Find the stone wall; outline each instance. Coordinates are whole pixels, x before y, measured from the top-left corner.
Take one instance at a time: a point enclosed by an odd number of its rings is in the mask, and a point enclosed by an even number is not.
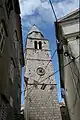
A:
[[[49,47],[49,41],[44,39],[45,38],[40,37],[40,33],[40,32],[36,34],[36,33],[31,31],[30,35],[27,37],[33,37],[32,39],[30,38],[27,39],[27,47],[25,51],[25,81],[27,78],[28,82],[28,85],[25,84],[25,107],[24,105],[25,112],[24,110],[25,118],[27,120],[61,120],[60,109],[57,99],[56,83],[53,74],[51,77],[47,77],[53,73],[53,69],[52,64],[51,55]],[[41,76],[37,73],[37,69],[40,67],[43,68],[45,70],[45,74]],[[41,41],[42,45],[42,49],[39,49],[39,47],[36,49],[34,49],[34,42],[37,41],[37,46],[39,46],[39,41]],[[45,90],[41,89],[43,83],[46,84]],[[34,81],[38,82],[37,83],[37,85],[35,88]],[[53,87],[53,89],[49,89],[52,87]],[[50,63],[49,64],[49,65],[46,64]],[[39,33],[39,36],[36,35],[38,35]],[[29,85],[32,84],[34,85]],[[35,37],[37,38],[34,38]],[[52,84],[54,85],[51,85]]]
[[[32,92],[28,95],[26,101],[27,99],[28,105],[27,107],[26,105],[27,109],[26,108],[27,112],[28,115],[26,120],[28,119],[29,120],[29,119],[32,120],[61,120],[59,105],[56,99],[57,98],[56,95],[56,88],[53,89],[55,90],[45,90],[47,89],[43,90],[33,88]],[[28,90],[28,92],[27,95],[29,92]]]

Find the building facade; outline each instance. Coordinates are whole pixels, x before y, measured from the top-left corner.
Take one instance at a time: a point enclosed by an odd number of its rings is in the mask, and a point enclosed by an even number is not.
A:
[[[80,89],[79,91],[80,87],[80,61],[79,63],[80,59],[80,53],[79,49],[80,45],[80,27],[79,29],[80,23],[80,9],[78,9],[76,10],[71,13],[60,19],[59,19],[57,23],[55,23],[56,25],[56,33],[58,34],[56,34],[58,42],[58,51],[59,61],[60,71],[61,85],[62,91],[62,95],[64,98],[68,109],[69,115],[71,120],[79,120],[80,118]]]
[[[0,120],[15,120],[15,115],[20,113],[21,95],[21,74],[22,66],[24,66],[24,61],[23,50],[22,39],[21,26],[20,13],[19,4],[18,0],[0,0]]]
[[[54,76],[50,74],[54,73],[53,72],[52,62],[51,57],[49,46],[49,41],[46,39],[45,39],[43,35],[34,24],[32,28],[29,32],[27,38],[26,48],[25,53],[25,77],[24,75],[25,81],[25,98],[24,108],[25,120],[57,120],[61,120],[61,117],[59,104],[57,100],[56,81],[55,83]]]

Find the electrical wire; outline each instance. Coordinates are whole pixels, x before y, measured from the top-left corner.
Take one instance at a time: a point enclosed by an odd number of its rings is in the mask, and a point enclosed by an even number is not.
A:
[[[51,58],[51,60],[49,60],[49,61],[45,67],[45,71],[47,67],[54,56],[57,51],[57,49],[56,49],[53,54]]]
[[[21,103],[22,104],[23,103],[26,98],[27,100],[27,98],[32,91],[34,89],[32,88],[25,98]],[[26,89],[26,91],[27,91],[27,90]]]
[[[49,0],[50,5],[52,10],[55,17],[57,23],[57,16],[52,3],[51,0]],[[56,49],[53,54],[51,60],[55,54],[57,50],[58,49]],[[46,69],[50,62],[49,60],[49,62],[46,66],[45,69]],[[40,79],[39,77],[38,82]],[[61,42],[62,44],[62,41]]]
[[[26,90],[26,89],[22,91],[21,92],[22,95]],[[28,87],[28,90],[32,88],[31,86],[29,89]]]
[[[57,22],[57,17],[53,6],[51,0],[49,0],[51,7],[55,17],[55,18]],[[45,67],[45,71],[48,66],[51,60],[50,59],[49,61]],[[51,59],[53,58],[57,50],[58,49],[56,49],[53,54]],[[39,81],[41,78],[41,77],[37,80]],[[24,92],[26,91],[25,89]],[[22,91],[21,94],[23,93]],[[42,82],[42,81],[41,80],[41,82]],[[34,88],[34,87],[33,86],[33,88]],[[32,90],[31,89],[31,91],[32,91]],[[30,91],[30,93],[31,93],[31,92]]]
[[[57,70],[53,73],[47,77],[45,78],[41,81],[40,82],[40,83],[44,81],[48,78],[54,75],[58,72],[60,71],[60,67],[58,70]],[[61,68],[62,69],[63,69],[67,66],[72,62],[74,61],[72,60],[69,62]],[[80,56],[79,54],[79,56],[74,59],[78,59]]]
[[[48,78],[54,75],[61,70],[60,69],[59,67],[59,69],[47,77],[40,82],[42,82]],[[74,61],[72,60],[69,62],[61,68],[62,69],[63,69],[67,66],[72,62]],[[80,56],[79,54],[79,56],[74,59],[78,59]]]
[[[75,111],[73,113],[72,110],[75,106],[77,101],[77,95],[78,91],[76,91],[75,96],[74,97],[74,101],[73,105],[69,108],[69,112],[70,110],[73,115],[74,115]],[[74,86],[75,88],[76,86],[76,90],[77,90],[77,88],[76,84],[74,74],[72,70],[71,64],[69,65],[71,72],[72,76],[72,80],[75,80],[73,82]],[[78,95],[79,97],[79,94]]]
[[[58,49],[56,49],[53,54],[51,58],[45,67],[45,71],[48,66],[50,62],[54,56],[57,50]],[[52,76],[61,70],[59,69],[53,73],[49,76],[41,81],[40,82],[40,83],[44,81],[48,78]],[[41,75],[40,78],[39,77],[38,82],[41,78]],[[67,65],[71,63],[70,61]],[[31,87],[31,88],[35,88],[33,87],[35,86]],[[22,91],[25,92],[27,90]],[[64,68],[66,66],[65,64]],[[76,74],[75,75],[78,77]],[[61,43],[60,42],[60,44],[61,44]],[[75,59],[76,59],[76,58],[75,57]],[[30,89],[30,88],[29,87],[29,89]]]
[[[54,50],[53,54],[51,58],[45,67],[45,71],[46,70],[50,62],[54,56],[57,51],[57,49],[55,49],[55,52]],[[26,91],[27,90],[25,90],[21,92],[21,94]],[[41,78],[41,75],[38,80],[37,80],[38,82]],[[62,42],[61,40],[60,45]],[[32,86],[31,88],[33,88]],[[42,82],[42,81],[41,80],[41,82]],[[29,87],[29,89],[30,89],[30,88]]]
[[[55,18],[57,22],[57,17],[53,6],[51,0],[49,0],[51,7],[55,17]],[[58,70],[54,73],[49,76],[41,81],[42,82],[46,79],[50,77],[58,72],[59,72],[60,69]],[[46,69],[50,62],[51,61],[49,61],[45,68]],[[57,50],[55,50],[52,57],[52,59],[54,55]],[[39,81],[41,77],[37,80]],[[64,68],[66,66],[65,64]],[[70,64],[70,63],[69,62],[69,64]]]
[[[49,0],[49,2],[51,6],[52,10],[56,20],[57,22],[57,17],[53,6],[51,0]],[[45,67],[45,71],[46,69],[49,64],[51,60],[50,59],[49,61]],[[57,50],[58,49],[56,49],[53,54],[51,59],[52,59],[55,54]],[[42,78],[40,77],[39,77],[38,81]]]
[[[54,75],[60,71],[60,69],[60,68],[53,73],[41,81],[40,83],[44,81],[48,78]],[[69,64],[73,62],[73,60],[72,60],[69,62],[61,68],[62,69],[63,69],[69,65],[71,65]],[[75,60],[79,58],[80,56],[80,55],[76,57]],[[29,95],[32,91],[28,94]],[[26,98],[25,96],[25,98],[24,101]]]
[[[50,62],[54,56],[57,51],[57,49],[55,49],[55,52],[54,50],[53,54],[51,58],[45,67],[44,70],[46,70]],[[38,82],[41,78],[41,75],[38,80]]]
[[[79,80],[80,78],[79,79],[80,74],[79,70],[76,64],[76,61],[75,63],[75,68],[76,66],[75,70],[76,68],[78,72],[78,76],[75,72],[74,74],[76,75],[76,78],[77,76]],[[73,55],[73,53],[69,45],[68,44],[69,48],[70,51],[72,57]],[[69,58],[71,59],[70,55]]]
[[[71,66],[71,63],[70,65],[71,73],[73,78],[75,87],[76,87],[77,93],[80,99],[80,97],[79,92],[77,86],[75,76],[74,77],[75,72],[73,72],[73,70]],[[77,76],[76,75],[76,77],[77,77]]]
[[[45,71],[46,70],[50,62],[54,56],[57,51],[57,49],[55,49],[55,52],[54,50],[53,54],[51,58],[45,67]],[[21,92],[21,94],[26,91],[27,90],[25,90]],[[38,82],[41,78],[41,75],[38,80]],[[32,87],[31,86],[31,88],[32,88]],[[30,89],[30,88],[29,87],[29,89]]]
[[[57,23],[57,18],[53,5],[51,1],[52,0],[49,0],[49,2],[51,6],[53,13],[55,17]]]

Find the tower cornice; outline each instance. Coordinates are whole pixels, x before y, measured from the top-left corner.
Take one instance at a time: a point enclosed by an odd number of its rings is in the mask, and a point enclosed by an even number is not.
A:
[[[49,49],[41,49],[41,51],[52,51]],[[28,50],[36,50],[34,48],[26,48],[25,50],[30,49]],[[35,51],[40,51],[40,49],[38,49]]]
[[[48,39],[40,38],[31,37],[27,37],[27,39],[38,40],[49,41]]]
[[[37,61],[35,60],[40,61],[51,61],[52,63],[52,59],[45,59],[47,60],[43,59],[32,59],[34,58],[30,59],[32,58],[27,58],[27,60],[33,60]]]

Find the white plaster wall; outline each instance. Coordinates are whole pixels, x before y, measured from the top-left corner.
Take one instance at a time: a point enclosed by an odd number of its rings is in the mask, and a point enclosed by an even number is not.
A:
[[[79,111],[80,107],[80,102],[79,97],[80,91],[78,95],[78,92],[76,87],[79,87],[78,90],[79,90],[80,86],[78,86],[78,84],[80,85],[80,83],[78,83],[78,78],[76,77],[74,73],[78,74],[77,73],[77,72],[76,68],[75,70],[73,64],[75,63],[71,63],[71,64],[64,68],[64,76],[65,88],[65,92],[67,100],[69,112],[71,117],[71,120],[80,120],[80,115]],[[71,61],[70,59],[66,58],[64,58],[64,64],[70,63],[68,62]],[[71,71],[72,68],[72,72]],[[71,73],[73,72],[73,74]]]
[[[75,38],[77,37],[72,37],[67,39],[68,40],[68,44],[71,49],[71,51],[73,55],[75,58],[79,56],[80,53],[79,52],[80,47],[79,49],[80,45],[79,44],[80,40],[78,39]],[[80,73],[80,69],[79,58],[75,60],[76,62],[77,67]]]
[[[79,21],[74,22],[76,23],[70,23],[66,25],[63,25],[63,29],[64,35],[71,34],[72,33],[79,32]]]
[[[65,92],[68,105],[69,112],[70,114],[71,120],[80,120],[80,112],[79,114],[80,108],[80,98],[79,96],[80,92],[79,87],[80,89],[80,75],[78,73],[78,69],[80,73],[80,67],[79,58],[74,61],[76,62],[73,62],[64,68],[64,80]],[[74,56],[76,59],[77,55],[78,57],[80,53],[79,52],[79,44],[80,40],[75,38],[79,35],[80,30],[79,29],[79,20],[76,21],[76,20],[72,21],[67,23],[67,22],[62,23],[63,34],[66,38],[68,42],[68,52]],[[65,57],[64,55],[64,65],[65,65],[71,61],[69,57]],[[77,68],[76,66],[77,64]]]

